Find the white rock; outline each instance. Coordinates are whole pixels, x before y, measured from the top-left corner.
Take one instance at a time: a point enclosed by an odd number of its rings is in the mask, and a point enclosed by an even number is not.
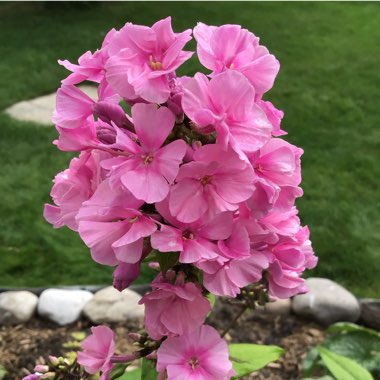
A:
[[[38,304],[38,311],[39,315],[52,321],[60,325],[66,325],[74,322],[78,320],[86,303],[93,297],[92,293],[87,291],[81,290],[48,289],[41,293]]]
[[[291,310],[291,303],[290,299],[280,299],[266,304],[265,303],[264,310],[264,311],[270,314],[279,315],[286,315],[290,314]]]
[[[360,315],[360,305],[357,299],[347,290],[340,285],[328,279],[322,278],[310,278],[305,281],[310,292],[304,294],[295,296],[292,303],[293,311],[298,315],[310,318],[322,324],[329,325],[336,322],[343,321],[353,322],[357,321]]]
[[[97,292],[91,300],[84,306],[84,315],[94,323],[113,322],[122,322],[135,319],[143,318],[144,314],[144,306],[137,304],[142,297],[137,293],[129,289],[125,289],[121,293],[112,287],[107,287]]]
[[[0,324],[16,324],[25,322],[31,319],[35,312],[37,305],[38,301],[38,297],[34,294],[28,291],[8,291],[0,294]]]
[[[5,112],[15,119],[23,121],[27,121],[45,125],[50,126],[53,124],[51,120],[53,112],[55,108],[56,98],[56,93],[47,95],[29,100],[20,102],[13,105],[5,110]],[[89,95],[92,99],[97,99],[97,94],[96,87],[90,86],[80,86],[80,89]]]

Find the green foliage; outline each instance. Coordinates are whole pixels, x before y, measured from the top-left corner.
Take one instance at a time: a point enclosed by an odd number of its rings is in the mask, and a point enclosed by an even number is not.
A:
[[[331,370],[327,363],[329,357],[325,360],[320,353],[325,349],[332,353],[343,357],[354,362],[373,375],[376,379],[380,378],[380,335],[377,331],[350,323],[338,323],[329,327],[328,331],[330,335],[326,338],[321,347],[312,348],[306,357],[303,364],[304,372],[305,376],[310,376],[319,369],[326,366]]]
[[[5,368],[0,364],[0,380],[3,380],[7,374],[7,372]]]
[[[230,354],[230,358],[233,364],[233,367],[236,373],[234,379],[236,379],[249,374],[262,368],[269,363],[274,361],[280,358],[284,351],[282,348],[275,346],[270,346],[251,344],[229,344]]]
[[[124,364],[126,363],[121,363],[114,365],[114,366],[111,372],[110,377],[111,380],[122,379],[124,379],[124,376],[126,368],[128,367],[130,363]],[[131,373],[135,372],[133,371],[129,372]],[[138,378],[135,379],[139,379],[139,376]],[[128,377],[125,378],[128,379]],[[131,379],[133,379],[132,377]]]
[[[151,360],[147,360],[149,359],[142,358],[141,361],[141,380],[156,380],[158,375],[155,364],[156,363]]]
[[[124,372],[126,373],[122,376],[117,379],[119,380],[139,380],[142,378],[141,375],[141,370],[142,369],[138,368],[134,370],[129,372]]]
[[[38,2],[2,2],[0,6],[0,110],[14,103],[55,91],[68,72],[56,63],[58,58],[75,62],[81,53],[98,48],[106,32],[113,27],[118,29],[127,21],[149,25],[168,15],[172,15],[175,32],[191,28],[200,20],[209,24],[238,23],[253,31],[281,62],[281,70],[273,88],[265,97],[286,112],[282,127],[289,132],[288,140],[306,150],[302,160],[304,197],[297,202],[303,223],[310,225],[312,242],[321,262],[312,274],[333,278],[359,295],[376,296],[380,290],[378,271],[380,232],[380,166],[378,162],[380,135],[378,120],[380,9],[378,3],[332,2],[220,2],[217,7],[210,2],[115,2],[97,3],[97,7],[59,7],[54,4],[48,9]],[[66,167],[71,156],[58,151],[50,142],[57,136],[55,129],[14,121],[0,111],[0,154],[1,170],[0,193],[0,286],[33,286],[67,284],[109,283],[112,269],[93,263],[87,249],[75,233],[66,229],[55,230],[42,219],[43,203],[48,201],[52,177]],[[202,67],[194,56],[178,74],[191,75]],[[144,267],[141,282],[149,281],[152,271]],[[188,50],[194,50],[194,41]]]
[[[331,373],[335,376],[337,380],[373,380],[372,375],[364,368],[354,361],[344,356],[335,353],[323,347],[319,347],[319,352],[324,363]]]
[[[165,273],[167,270],[171,268],[178,263],[179,256],[179,252],[168,252],[163,253],[157,252],[156,257],[159,263],[161,271]]]

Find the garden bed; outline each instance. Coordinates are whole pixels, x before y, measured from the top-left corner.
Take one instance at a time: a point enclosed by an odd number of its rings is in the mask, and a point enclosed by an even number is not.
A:
[[[293,315],[274,315],[259,311],[254,313],[248,312],[241,317],[235,325],[226,335],[226,339],[230,342],[247,342],[261,344],[274,344],[283,347],[286,351],[283,357],[277,362],[273,363],[258,373],[255,373],[245,379],[297,380],[302,378],[302,360],[309,348],[316,345],[322,341],[325,335],[324,329],[314,323],[303,320]],[[1,364],[5,366],[9,373],[3,380],[19,380],[24,375],[33,370],[36,359],[40,362],[42,358],[50,354],[58,356],[66,350],[61,346],[66,342],[72,340],[70,333],[81,331],[89,332],[90,322],[82,321],[69,326],[59,327],[52,323],[37,319],[35,319],[24,325],[1,327],[0,332],[0,352]],[[223,332],[239,311],[239,306],[230,304],[225,301],[217,303],[214,315],[209,322]],[[140,327],[138,322],[128,322],[128,323],[112,325],[117,336],[117,347],[119,352],[127,352],[130,348],[132,343],[128,338],[127,333],[135,331]]]

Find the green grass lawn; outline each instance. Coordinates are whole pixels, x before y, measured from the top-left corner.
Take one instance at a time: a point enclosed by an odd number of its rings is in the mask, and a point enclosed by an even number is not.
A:
[[[319,267],[309,275],[327,276],[340,282],[359,295],[380,296],[380,127],[379,103],[380,83],[380,3],[267,3],[207,2],[165,3],[120,2],[77,6],[56,3],[48,6],[41,3],[0,3],[0,111],[16,102],[55,91],[66,72],[55,62],[59,58],[76,59],[83,51],[96,49],[107,31],[113,27],[119,28],[127,21],[149,25],[161,18],[171,14],[176,31],[194,26],[197,21],[213,24],[239,23],[253,31],[281,62],[281,70],[274,88],[266,97],[285,111],[284,127],[289,133],[288,140],[304,148],[303,167],[303,187],[306,195],[298,203],[303,222],[309,225],[315,250],[320,259]],[[87,249],[76,234],[66,229],[55,230],[42,219],[43,204],[47,201],[54,174],[67,166],[70,156],[56,150],[51,143],[56,134],[54,129],[15,121],[0,112],[0,286],[36,286],[50,284],[72,284],[109,283],[112,270],[93,263]],[[201,67],[194,58],[181,73],[191,74]]]

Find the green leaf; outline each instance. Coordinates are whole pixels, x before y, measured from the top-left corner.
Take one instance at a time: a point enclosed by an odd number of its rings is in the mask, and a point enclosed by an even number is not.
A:
[[[174,266],[178,263],[179,256],[179,252],[174,252],[162,253],[158,252],[157,255],[157,259],[159,263],[162,272],[166,273],[165,272]]]
[[[230,352],[230,358],[232,362],[234,369],[236,373],[234,379],[236,379],[249,374],[262,368],[269,363],[276,360],[281,357],[284,351],[283,349],[277,346],[262,345],[248,344],[232,344],[229,346]]]
[[[318,365],[320,361],[320,357],[318,349],[316,347],[312,347],[307,354],[303,362],[303,372],[305,376],[311,376],[314,371]]]
[[[155,366],[156,368],[155,363],[154,361],[143,358],[141,361],[142,363],[141,376],[141,380],[156,380],[158,375]]]
[[[216,298],[214,294],[210,293],[207,296],[208,299],[210,303],[211,307],[211,309],[207,316],[208,318],[211,314],[216,301]]]
[[[364,367],[376,377],[380,379],[380,338],[372,333],[365,330],[358,329],[358,330],[340,334],[328,337],[323,344],[323,346],[338,354],[349,358],[355,361]]]
[[[372,375],[363,367],[354,361],[348,358],[333,352],[324,347],[319,347],[318,349],[322,359],[324,363],[331,373],[335,376],[337,380],[373,380]]]
[[[380,334],[378,331],[358,325],[353,323],[347,322],[339,322],[330,326],[327,330],[327,332],[331,334],[346,333],[356,331],[361,331],[376,336],[380,338]]]
[[[114,366],[110,375],[110,379],[113,380],[118,379],[124,374],[126,369],[130,363],[121,363],[114,365]],[[137,379],[139,379],[138,377]]]
[[[119,380],[140,380],[141,378],[141,369],[139,368],[137,369],[129,372],[125,372],[122,376],[117,379]]]
[[[0,364],[0,380],[3,380],[7,374],[7,372],[3,365]]]
[[[328,375],[324,376],[316,378],[315,377],[311,378],[304,378],[301,380],[335,380],[334,378]]]

